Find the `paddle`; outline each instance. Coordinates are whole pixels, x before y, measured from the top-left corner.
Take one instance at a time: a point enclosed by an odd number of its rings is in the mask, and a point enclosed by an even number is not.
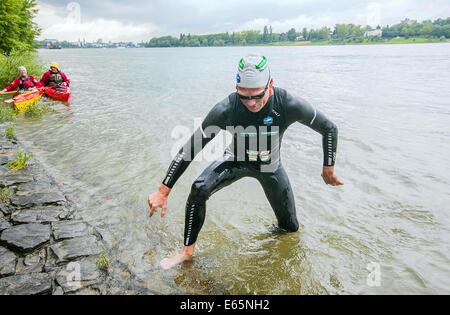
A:
[[[0,92],[0,95],[4,95],[15,94],[18,92],[16,91],[10,91],[8,92]]]
[[[19,92],[15,91],[11,91],[7,92],[0,92],[0,96],[3,95],[7,95],[16,94]],[[14,102],[14,99],[7,99],[9,100],[5,100],[4,102],[9,104]]]

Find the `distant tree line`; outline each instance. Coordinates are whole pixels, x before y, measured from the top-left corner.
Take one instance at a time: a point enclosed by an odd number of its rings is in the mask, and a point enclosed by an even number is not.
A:
[[[386,38],[404,37],[407,38],[414,37],[437,38],[450,38],[450,17],[446,19],[438,19],[434,21],[428,20],[424,21],[421,23],[407,19],[401,23],[390,27],[388,26],[383,29],[383,36]]]
[[[239,32],[202,35],[181,34],[178,38],[172,36],[168,36],[153,38],[144,46],[149,47],[203,47],[226,46],[238,46],[268,44],[280,42],[309,41],[313,42],[346,43],[358,43],[366,41],[374,41],[385,40],[398,37],[409,38],[413,37],[436,38],[445,38],[450,39],[450,18],[445,19],[438,19],[434,21],[427,21],[419,22],[407,19],[396,25],[382,27],[378,25],[377,29],[382,30],[382,36],[366,36],[368,31],[373,31],[372,27],[353,24],[338,24],[332,29],[328,27],[324,27],[316,29],[310,29],[304,28],[298,32],[294,27],[287,32],[279,33],[273,32],[272,26],[265,26],[262,32],[254,30],[243,31]]]

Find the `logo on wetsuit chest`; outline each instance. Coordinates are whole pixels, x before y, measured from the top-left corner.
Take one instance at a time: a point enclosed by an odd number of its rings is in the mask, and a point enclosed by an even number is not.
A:
[[[248,150],[246,151],[250,162],[254,162],[258,161],[258,157],[259,158],[261,162],[269,162],[271,159],[271,151],[258,151]]]
[[[269,126],[273,125],[274,120],[273,117],[269,116],[267,116],[266,118],[265,116],[263,123],[264,121],[264,125]]]

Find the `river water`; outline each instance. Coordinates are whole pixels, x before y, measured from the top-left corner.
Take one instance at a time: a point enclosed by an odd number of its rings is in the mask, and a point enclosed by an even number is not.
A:
[[[449,180],[450,158],[450,44],[429,44],[424,45],[225,48],[51,50],[38,51],[44,62],[59,61],[71,79],[74,97],[70,108],[55,103],[56,112],[36,121],[21,118],[16,126],[18,135],[52,171],[71,199],[80,205],[82,217],[100,229],[111,249],[109,255],[115,264],[111,272],[114,293],[146,294],[150,293],[243,294],[450,294],[450,257]],[[234,90],[235,68],[240,56],[255,52],[269,56],[276,85],[308,100],[336,123],[340,130],[337,171],[346,186],[334,189],[321,182],[322,151],[320,135],[299,124],[293,125],[286,134],[282,150],[282,158],[292,183],[297,204],[300,232],[288,235],[275,235],[270,230],[276,219],[256,180],[245,179],[217,193],[208,202],[207,218],[198,243],[198,251],[195,261],[164,273],[158,266],[159,261],[182,246],[184,222],[184,206],[193,181],[209,163],[205,161],[194,162],[178,183],[171,196],[167,219],[147,218],[146,196],[158,187],[171,161],[175,140],[171,136],[174,126],[185,126],[194,131],[194,120],[203,118],[212,106]]]

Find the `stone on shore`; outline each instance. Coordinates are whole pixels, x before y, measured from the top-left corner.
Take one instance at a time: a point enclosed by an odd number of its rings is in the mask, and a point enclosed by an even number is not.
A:
[[[45,189],[32,191],[19,191],[11,197],[11,203],[16,206],[26,208],[36,206],[42,206],[46,205],[57,204],[65,202],[66,200],[64,196],[61,192],[49,188]]]
[[[0,149],[3,150],[10,150],[14,148],[14,145],[10,143],[0,143]]]
[[[30,182],[33,180],[33,176],[26,170],[23,170],[15,172],[10,172],[10,169],[4,166],[0,168],[0,186],[3,187],[7,187]]]
[[[0,295],[32,295],[47,294],[51,293],[52,285],[52,279],[50,274],[44,273],[34,273],[36,274],[18,275],[4,278],[0,279]]]
[[[57,287],[57,288],[53,293],[52,295],[60,296],[64,295],[64,292],[62,288],[61,287]]]
[[[9,228],[3,231],[1,235],[0,240],[7,243],[9,245],[19,249],[19,250],[28,252],[45,243],[49,241],[51,233],[49,225],[45,225],[32,223],[31,224],[27,224],[15,226]]]
[[[72,293],[100,283],[101,279],[101,274],[96,265],[96,257],[89,257],[78,261],[72,262],[63,267],[57,274],[56,277],[57,282],[62,288],[65,294]]]
[[[41,249],[41,250],[35,253],[25,256],[27,257],[21,258],[19,260],[16,269],[16,274],[40,273],[43,271],[45,263],[46,257],[46,251],[45,249]]]
[[[7,249],[2,247],[0,247],[0,276],[2,277],[12,275],[15,273],[16,263],[17,258],[15,254]]]
[[[16,156],[14,152],[8,151],[10,152],[4,152],[0,153],[0,165],[2,166],[10,162],[11,161],[15,160]]]
[[[97,255],[101,253],[101,249],[99,244],[95,236],[90,235],[86,237],[79,237],[59,242],[51,246],[50,247],[52,251],[57,257],[57,263],[60,263],[76,259],[82,257]]]
[[[57,222],[68,217],[69,213],[69,210],[63,207],[42,207],[38,208],[19,210],[13,213],[11,217],[14,222],[19,223],[48,223]]]
[[[97,260],[105,245],[99,232],[85,221],[79,220],[76,214],[77,208],[65,195],[58,184],[37,159],[27,164],[26,169],[12,172],[5,164],[16,159],[17,151],[26,149],[22,144],[0,136],[0,189],[5,189],[4,202],[0,202],[0,295],[21,295],[108,294],[105,274],[97,268]],[[7,188],[10,193],[7,199]],[[0,132],[4,126],[0,126]]]
[[[2,203],[0,203],[0,213],[5,214],[3,215],[8,215],[12,213],[13,211],[12,207],[9,205]]]
[[[11,225],[11,224],[3,218],[0,217],[0,233],[4,230],[12,226]]]
[[[85,222],[81,221],[64,221],[60,222],[56,222],[52,224],[53,233],[55,240],[60,240],[86,236],[89,234],[89,230],[88,226]]]

